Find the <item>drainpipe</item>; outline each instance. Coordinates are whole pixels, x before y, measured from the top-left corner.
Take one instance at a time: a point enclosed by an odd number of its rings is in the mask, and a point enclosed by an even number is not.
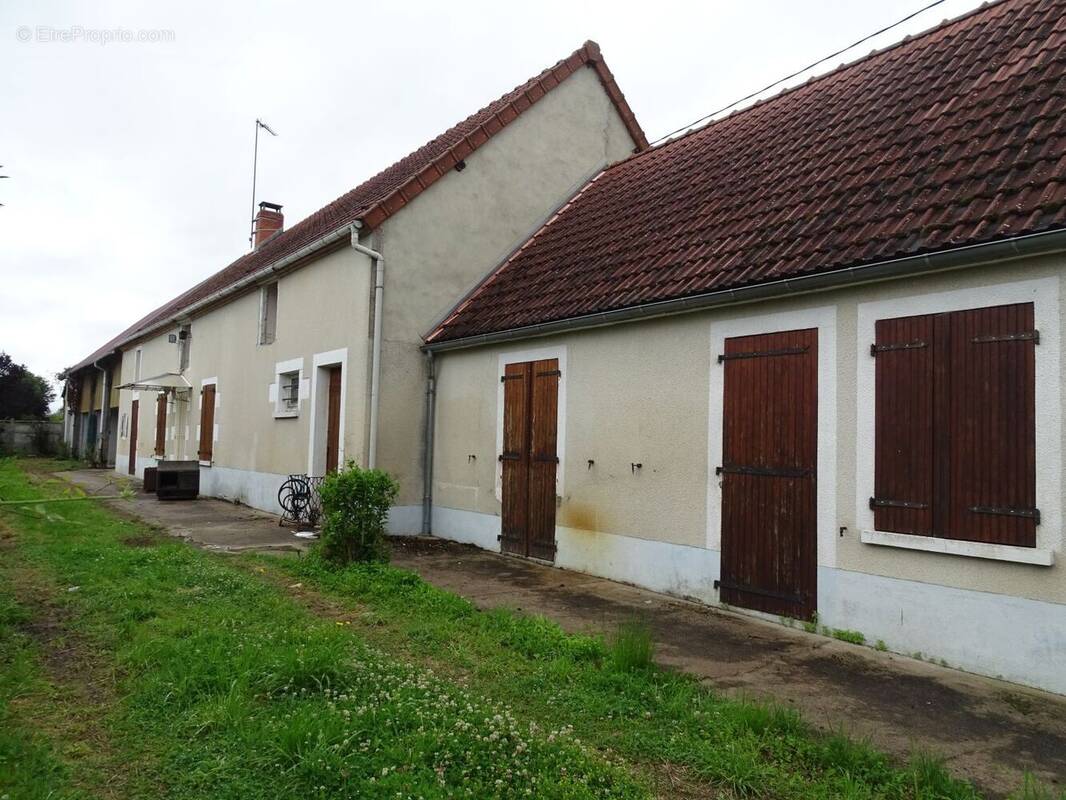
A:
[[[382,338],[383,297],[384,285],[384,258],[381,253],[359,243],[358,236],[359,222],[351,225],[351,248],[372,258],[375,262],[374,293],[374,322],[371,376],[369,447],[367,464],[369,469],[376,469],[379,416],[380,382],[380,369]]]
[[[103,374],[102,386],[99,433],[99,439],[97,445],[100,463],[107,467],[107,452],[109,436],[109,398],[110,388],[109,383],[110,371],[100,366],[98,361],[94,361],[93,366]]]
[[[432,534],[432,526],[431,521],[432,505],[433,456],[436,388],[435,361],[433,351],[425,351],[427,370],[425,421],[424,432],[424,453],[423,476],[424,485],[423,500],[422,535],[427,536]]]

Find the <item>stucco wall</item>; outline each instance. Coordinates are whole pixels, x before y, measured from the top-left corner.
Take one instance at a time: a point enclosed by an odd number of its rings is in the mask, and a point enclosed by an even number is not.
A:
[[[422,432],[425,383],[421,336],[444,314],[599,169],[630,154],[635,145],[592,69],[576,72],[468,158],[463,172],[451,172],[383,225],[373,239],[387,260],[382,367],[382,399],[378,464],[395,475],[401,484],[400,506],[421,501]]]
[[[416,503],[422,496],[421,474],[424,379],[421,335],[599,168],[630,153],[634,144],[592,70],[581,69],[467,158],[464,171],[449,173],[375,231],[366,243],[384,252],[386,263],[378,465],[394,473],[402,488],[400,504]],[[196,459],[198,447],[199,393],[202,382],[216,380],[216,438],[211,466],[200,473],[203,492],[229,497],[273,510],[278,479],[291,472],[316,473],[308,442],[320,436],[324,421],[313,407],[315,353],[343,350],[346,359],[343,456],[365,464],[369,429],[369,371],[372,317],[372,265],[370,259],[345,247],[281,278],[279,286],[277,339],[272,345],[257,345],[260,294],[254,291],[193,319],[190,360],[185,376],[192,384],[191,402],[172,400],[168,409],[167,458]],[[276,420],[269,390],[278,363],[302,359],[304,383],[299,417]],[[166,341],[173,328],[136,345],[142,349],[141,379],[178,368],[178,346]],[[154,461],[155,394],[141,391],[137,473]],[[122,391],[117,470],[128,468],[130,391]],[[124,352],[122,383],[134,381],[134,346]]]
[[[858,393],[862,350],[868,350],[869,340],[856,338],[862,304],[900,301],[898,315],[922,312],[915,297],[934,295],[933,306],[961,291],[981,306],[1032,298],[1043,308],[1037,379],[1050,397],[1038,410],[1038,470],[1043,476],[1037,499],[1044,518],[1038,529],[1038,549],[1063,556],[1061,493],[1062,444],[1060,383],[1062,299],[1058,284],[1066,263],[1061,257],[972,269],[688,315],[440,354],[434,472],[434,506],[498,515],[498,427],[500,423],[499,373],[501,362],[561,354],[566,359],[563,451],[558,523],[562,528],[627,536],[697,548],[718,549],[721,531],[717,520],[714,441],[720,438],[720,408],[714,408],[716,337],[784,327],[821,327],[819,349],[833,348],[828,374],[820,376],[819,403],[832,406],[829,418],[820,420],[819,565],[1066,604],[1066,565],[1044,567],[862,544],[859,533],[873,524],[861,512],[870,492],[856,470],[868,447],[856,431],[860,419],[868,419],[869,397]]]
[[[184,374],[193,390],[168,401],[166,458],[196,460],[199,445],[200,389],[205,382],[216,383],[215,438],[211,465],[201,476],[205,491],[271,509],[275,506],[269,486],[277,483],[276,476],[308,471],[312,421],[316,416],[311,394],[321,387],[314,356],[331,352],[325,363],[344,362],[344,457],[362,461],[364,454],[363,424],[367,362],[371,260],[347,247],[326,255],[305,268],[284,275],[279,279],[276,336],[271,344],[259,344],[260,293],[257,289],[192,320],[189,365]],[[120,415],[128,415],[133,397],[139,395],[138,472],[153,461],[155,434],[155,392],[122,391]],[[174,327],[138,344],[142,352],[141,380],[178,369],[178,345],[167,341]],[[276,376],[279,363],[286,370],[301,369],[300,409],[296,417],[276,417]],[[126,423],[118,444],[118,468],[123,471],[128,464],[130,427]],[[123,353],[122,384],[134,381],[135,346]],[[226,471],[224,480],[208,470]]]
[[[818,329],[818,610],[821,624],[855,630],[899,653],[920,653],[968,670],[1066,693],[1066,566],[1063,560],[1063,303],[1061,280],[1066,271],[1066,257],[1058,256],[983,267],[510,343],[439,354],[433,493],[433,525],[435,534],[498,550],[502,400],[499,377],[506,363],[553,357],[561,361],[556,564],[711,603],[719,602],[713,582],[720,577],[720,490],[713,469],[721,460],[722,370],[715,357],[729,336],[813,327]],[[1042,514],[1035,547],[1024,554],[1054,560],[1052,567],[862,543],[862,530],[872,528],[872,361],[868,350],[877,318],[1033,301],[1041,340],[1037,350],[1037,504]]]

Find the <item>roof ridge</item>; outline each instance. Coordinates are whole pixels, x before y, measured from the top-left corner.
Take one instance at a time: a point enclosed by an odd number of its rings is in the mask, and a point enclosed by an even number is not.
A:
[[[576,50],[457,122],[427,142],[301,219],[251,252],[246,252],[150,312],[70,370],[78,369],[159,326],[194,303],[228,288],[249,275],[295,253],[346,225],[361,221],[367,229],[373,229],[397,212],[583,66],[594,68],[602,86],[638,149],[647,148],[648,141],[605,61],[596,41],[587,40]]]
[[[868,53],[850,61],[839,64],[827,72],[812,76],[797,85],[786,87],[773,95],[757,100],[750,105],[734,110],[723,116],[716,117],[673,138],[668,139],[659,144],[652,143],[647,148],[632,154],[608,167],[609,170],[634,159],[657,152],[675,143],[685,140],[694,135],[705,131],[717,124],[730,120],[835,76],[840,73],[897,49],[914,44],[920,40],[931,36],[953,25],[963,22],[974,16],[988,12],[1000,6],[1015,2],[1021,5],[1040,2],[1040,0],[984,0],[980,5],[953,18],[945,19],[931,27],[880,48],[874,48]]]

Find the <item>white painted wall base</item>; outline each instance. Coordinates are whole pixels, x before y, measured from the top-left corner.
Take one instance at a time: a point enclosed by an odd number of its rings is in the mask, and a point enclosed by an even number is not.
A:
[[[833,568],[818,567],[819,622],[828,626],[861,631],[871,644],[881,638],[893,652],[946,661],[952,667],[1066,694],[1066,605],[898,579]]]
[[[288,475],[234,469],[215,465],[210,467],[200,466],[200,494],[241,503],[266,512],[279,515],[283,513],[277,499],[279,490],[283,482],[288,479]]]
[[[1064,694],[1066,693],[1066,605],[898,579],[828,567],[818,567],[819,623],[828,627],[860,631],[871,645],[880,639],[894,652],[947,662],[952,667]],[[718,592],[712,586],[721,573],[719,551],[559,526],[557,532],[556,566],[632,584],[667,594],[718,606]],[[473,545],[499,552],[500,517],[493,515],[434,506],[433,511],[433,535]],[[753,616],[778,621],[768,615],[750,612]]]
[[[409,505],[407,506],[395,506],[390,509],[386,525],[386,531],[388,535],[417,535],[421,533],[422,521],[422,505]]]

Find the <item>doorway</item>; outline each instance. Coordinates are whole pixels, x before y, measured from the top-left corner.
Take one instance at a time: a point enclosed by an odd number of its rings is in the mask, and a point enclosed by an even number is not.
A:
[[[728,338],[718,360],[724,373],[723,460],[717,468],[722,492],[722,528],[720,597],[723,602],[772,614],[810,620],[816,614],[817,544],[816,493],[817,465],[817,329]]]
[[[501,380],[504,388],[503,451],[499,457],[502,467],[502,493],[501,548],[503,552],[551,561],[555,558],[556,479],[559,460],[557,452],[559,367],[558,358],[507,364]]]

